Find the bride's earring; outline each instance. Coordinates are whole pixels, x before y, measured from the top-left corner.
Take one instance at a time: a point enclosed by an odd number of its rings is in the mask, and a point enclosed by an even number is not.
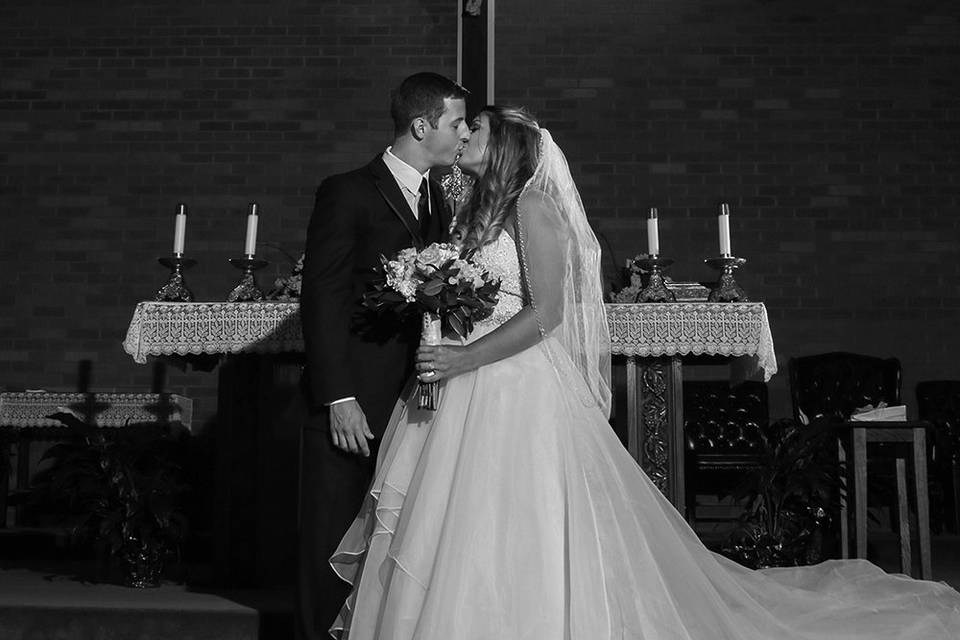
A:
[[[461,201],[467,186],[462,170],[458,164],[462,153],[458,153],[449,173],[441,179],[441,186],[446,198],[451,199],[456,202]]]

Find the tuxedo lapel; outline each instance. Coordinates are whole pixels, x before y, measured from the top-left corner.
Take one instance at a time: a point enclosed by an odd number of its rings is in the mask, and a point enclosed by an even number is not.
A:
[[[423,245],[418,223],[407,201],[404,197],[396,180],[383,161],[382,156],[378,156],[367,166],[374,177],[376,187],[386,202],[408,230],[416,246],[421,249]]]

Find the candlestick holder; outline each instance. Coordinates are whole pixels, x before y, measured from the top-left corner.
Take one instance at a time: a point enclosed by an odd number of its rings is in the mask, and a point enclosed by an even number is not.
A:
[[[723,256],[703,260],[706,264],[721,272],[717,282],[710,292],[708,298],[708,302],[749,302],[746,293],[736,282],[733,274],[734,270],[746,263],[746,259],[732,256]]]
[[[171,270],[167,283],[156,292],[155,301],[174,302],[192,302],[195,298],[184,282],[183,271],[195,265],[197,260],[185,258],[176,254],[172,257],[162,257],[157,259],[159,263]]]
[[[227,300],[229,302],[258,302],[264,299],[263,291],[257,286],[255,275],[255,271],[264,267],[270,263],[268,261],[249,257],[243,258],[232,258],[228,261],[235,267],[244,271],[238,284],[229,294]]]
[[[676,302],[676,296],[667,286],[663,276],[663,271],[672,264],[674,260],[661,258],[657,256],[653,256],[639,259],[634,262],[644,271],[648,272],[647,283],[637,294],[635,302]]]

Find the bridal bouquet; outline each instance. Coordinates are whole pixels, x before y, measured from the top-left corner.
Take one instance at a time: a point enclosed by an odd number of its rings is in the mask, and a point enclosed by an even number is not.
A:
[[[465,338],[473,329],[474,321],[488,316],[495,306],[501,282],[491,277],[487,271],[468,256],[463,256],[457,246],[447,243],[434,243],[419,251],[414,248],[404,249],[391,259],[381,256],[383,275],[364,296],[363,304],[368,308],[380,311],[391,310],[400,315],[418,311],[422,317],[421,344],[438,344],[444,331]],[[420,382],[419,391],[419,408],[436,409],[437,384]]]

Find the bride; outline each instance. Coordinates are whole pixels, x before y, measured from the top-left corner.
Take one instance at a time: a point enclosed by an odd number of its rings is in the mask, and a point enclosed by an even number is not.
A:
[[[960,595],[947,585],[888,574],[864,560],[830,561],[811,567],[749,570],[708,550],[623,448],[607,421],[611,397],[609,336],[603,307],[599,249],[564,157],[547,130],[518,108],[486,107],[476,120],[460,164],[479,179],[453,236],[503,282],[494,315],[478,323],[468,339],[419,349],[416,364],[420,380],[442,382],[437,411],[418,411],[415,394],[397,406],[381,445],[374,481],[358,515],[330,562],[354,588],[330,632],[337,638],[391,640],[635,640],[960,639]]]

